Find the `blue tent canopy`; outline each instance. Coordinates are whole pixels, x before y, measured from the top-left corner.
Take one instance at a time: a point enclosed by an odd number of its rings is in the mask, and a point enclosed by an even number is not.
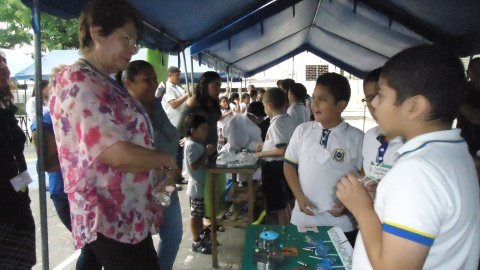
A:
[[[52,69],[61,65],[68,65],[72,64],[80,58],[80,54],[78,50],[52,50],[47,54],[42,57],[42,80],[48,80]],[[19,72],[15,74],[14,79],[18,81],[19,80],[34,80],[35,76],[35,64],[32,64],[27,67]],[[132,57],[132,61],[135,60],[144,60],[146,57],[146,49],[142,49],[137,54]]]
[[[42,57],[42,80],[48,80],[51,70],[59,65],[68,65],[74,63],[80,57],[78,51],[79,50],[52,50],[46,55]],[[32,64],[15,74],[14,78],[18,81],[19,80],[34,80],[35,76],[35,64]]]
[[[420,44],[441,44],[452,49],[460,56],[469,56],[480,52],[480,1],[476,0],[281,0],[274,1],[258,0],[215,0],[191,1],[129,0],[142,14],[146,31],[141,43],[148,47],[174,53],[191,46],[192,55],[201,62],[237,75],[249,76],[262,71],[305,50],[311,52],[355,75],[361,77],[370,70],[384,64],[387,59],[404,48]],[[41,10],[65,18],[77,17],[87,1],[81,0],[42,0]],[[32,0],[21,0],[30,7]]]

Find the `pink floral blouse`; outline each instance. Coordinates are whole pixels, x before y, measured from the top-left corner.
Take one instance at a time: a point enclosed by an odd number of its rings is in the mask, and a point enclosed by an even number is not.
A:
[[[130,97],[128,93],[114,81],[83,62],[77,62],[59,72],[52,84],[50,108],[60,163],[64,179],[65,191],[68,195],[72,224],[72,232],[76,249],[81,248],[86,244],[96,240],[98,232],[109,238],[125,243],[135,244],[146,238],[153,224],[158,227],[161,218],[161,209],[153,202],[151,191],[156,183],[153,172],[139,173],[130,173],[122,172],[97,160],[98,156],[107,148],[118,142],[127,142],[153,149],[151,125],[140,104]]]

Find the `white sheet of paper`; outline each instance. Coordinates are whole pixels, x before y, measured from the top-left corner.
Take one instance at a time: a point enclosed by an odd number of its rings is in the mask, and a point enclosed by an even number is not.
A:
[[[28,186],[28,184],[32,183],[33,181],[27,171],[24,171],[10,180],[11,183],[14,190],[18,192],[20,190]]]

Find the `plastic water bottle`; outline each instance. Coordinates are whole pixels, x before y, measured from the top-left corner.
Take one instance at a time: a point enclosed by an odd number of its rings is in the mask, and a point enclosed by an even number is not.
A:
[[[160,192],[156,192],[154,193],[154,197],[155,201],[163,207],[168,207],[171,203],[171,195],[172,193],[175,189],[175,187],[171,186],[166,186],[164,191]]]

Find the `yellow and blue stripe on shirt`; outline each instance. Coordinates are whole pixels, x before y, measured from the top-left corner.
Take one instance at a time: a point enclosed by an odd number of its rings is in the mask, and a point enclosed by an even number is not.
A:
[[[409,227],[394,223],[390,222],[383,222],[383,231],[405,239],[424,245],[429,247],[432,246],[435,239],[435,235],[428,234],[414,229]]]

